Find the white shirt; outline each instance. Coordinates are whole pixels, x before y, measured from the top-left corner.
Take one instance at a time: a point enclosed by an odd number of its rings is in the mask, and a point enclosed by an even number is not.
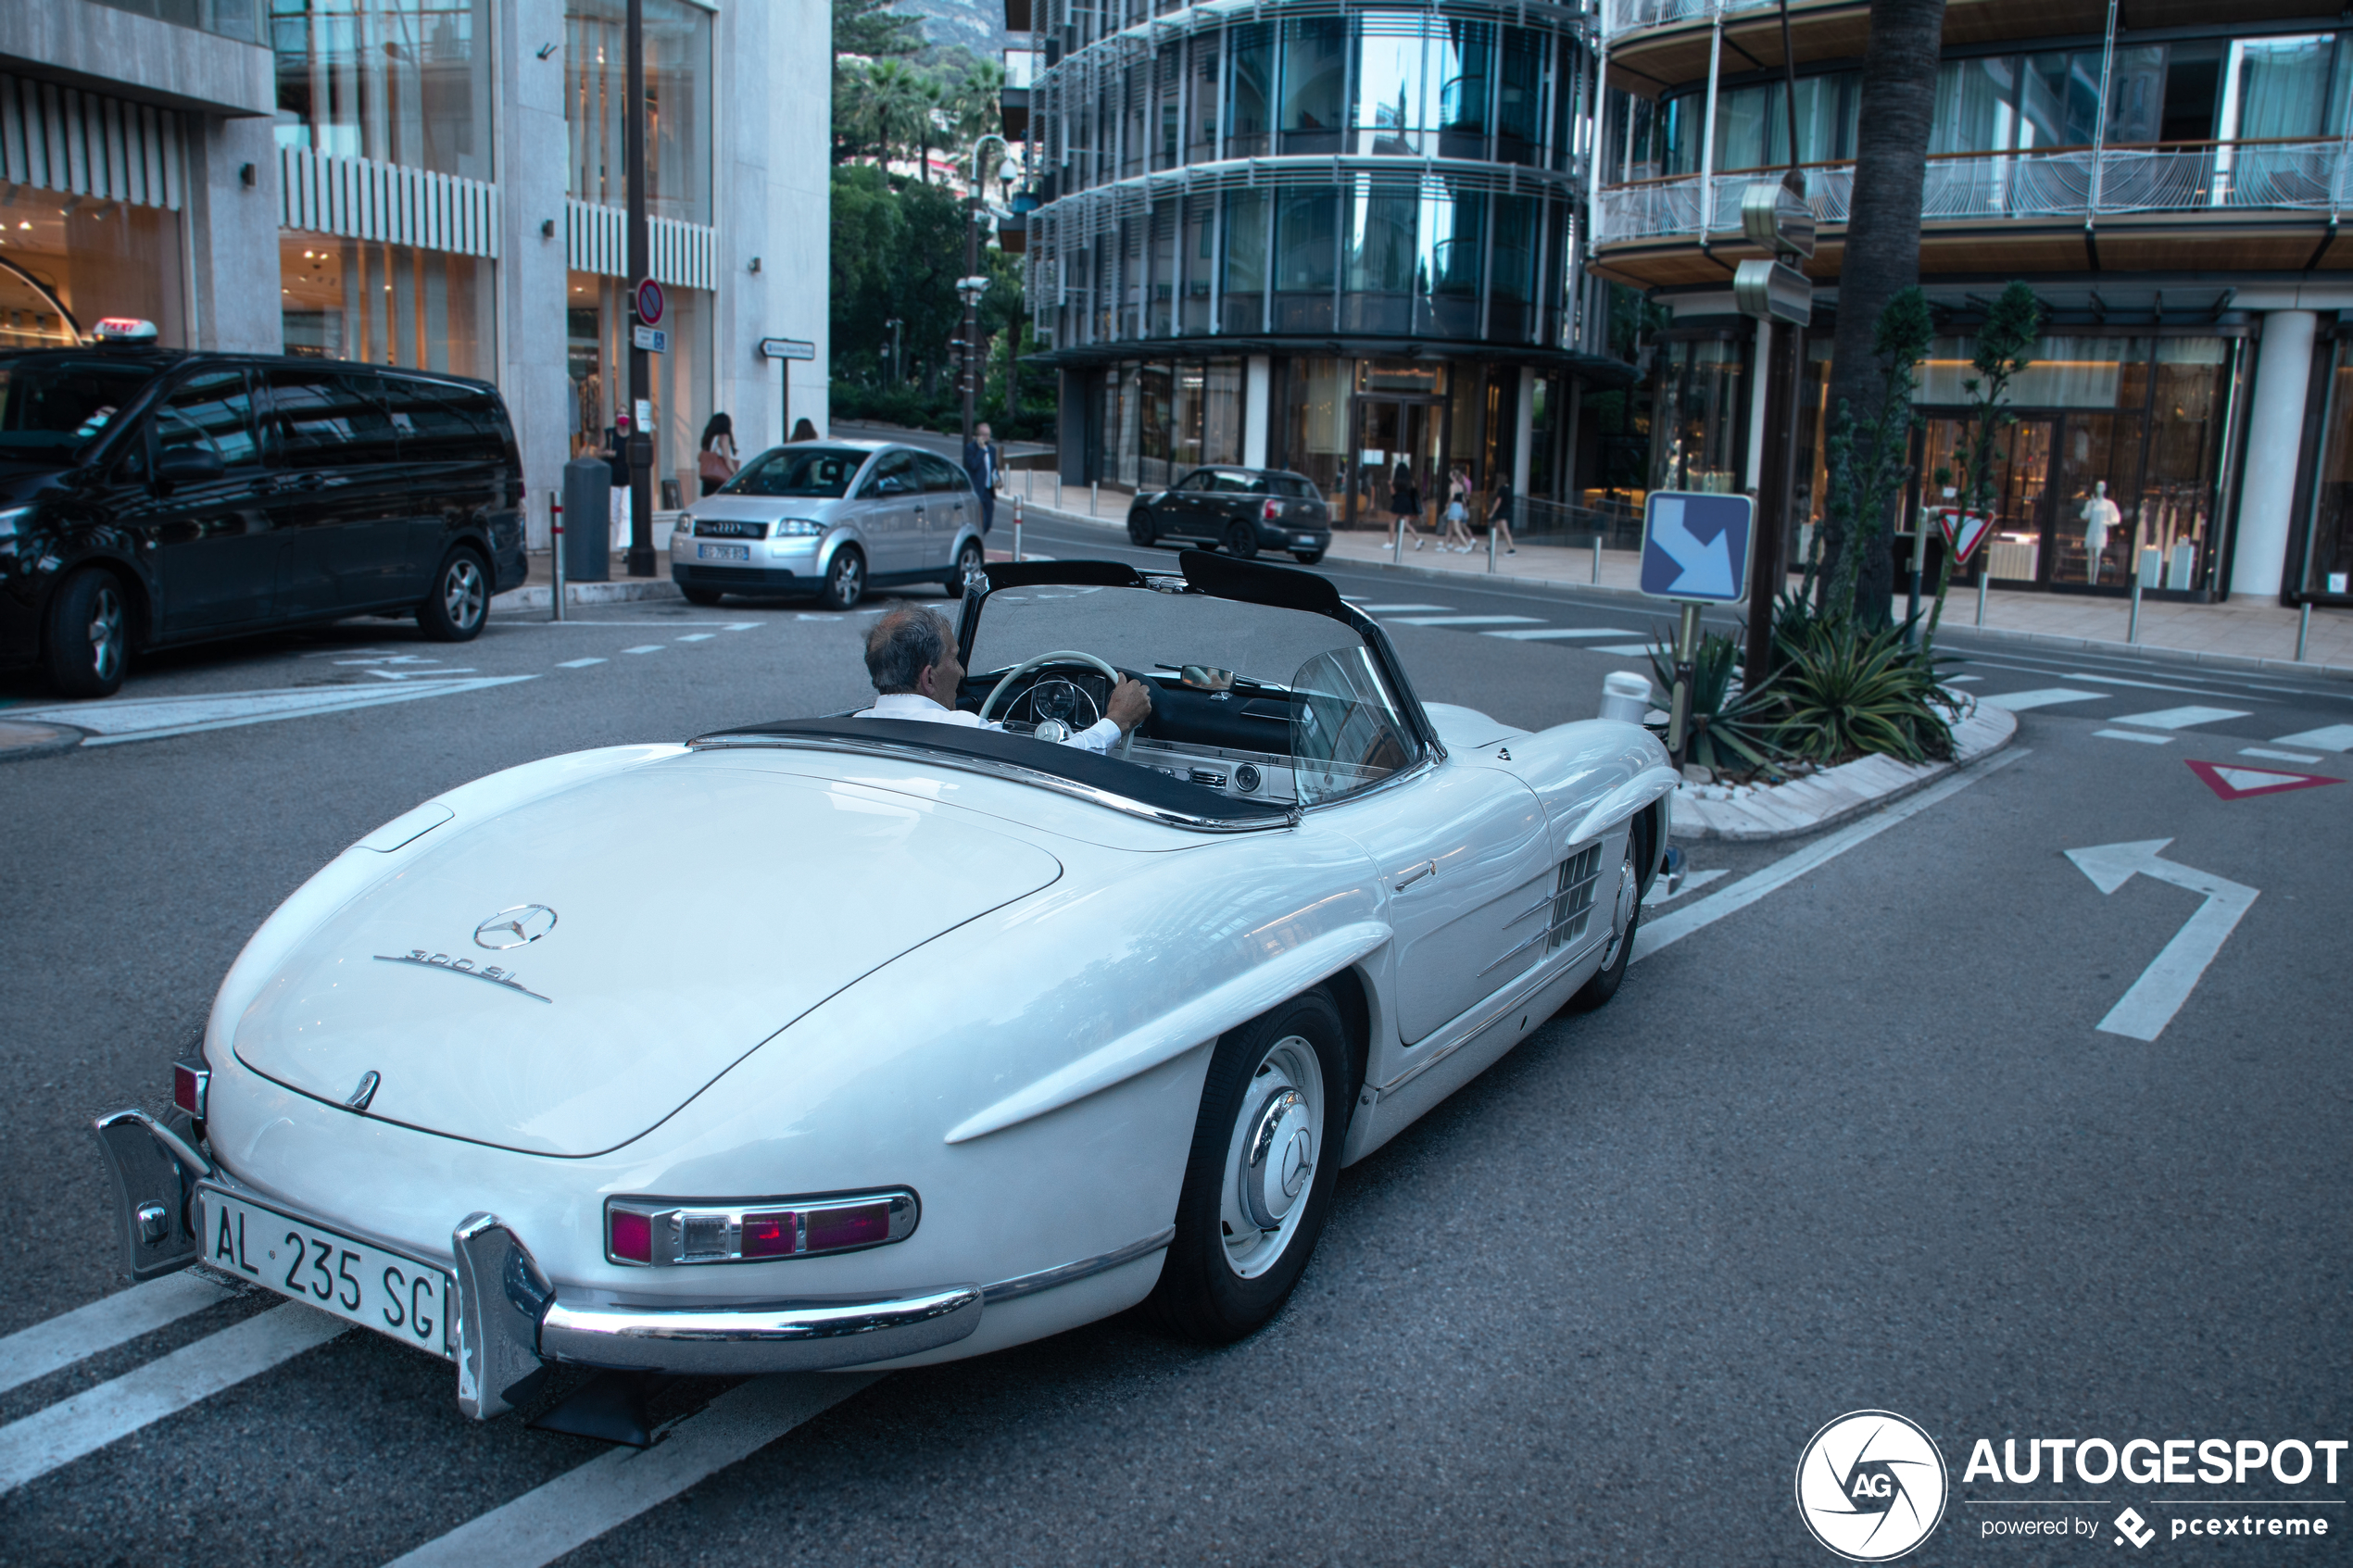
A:
[[[881,694],[873,706],[849,716],[863,719],[892,719],[950,724],[1004,732],[1002,723],[982,721],[977,715],[962,709],[950,709],[919,693]],[[1117,723],[1107,718],[1059,743],[1106,755],[1123,737]]]

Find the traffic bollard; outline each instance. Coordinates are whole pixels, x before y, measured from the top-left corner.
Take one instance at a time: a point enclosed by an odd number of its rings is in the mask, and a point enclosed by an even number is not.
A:
[[[1977,583],[1976,625],[1983,627],[1987,602],[1987,593],[1990,569],[1981,564]]]
[[[549,496],[551,514],[551,553],[552,573],[551,621],[560,621],[564,618],[564,543],[563,511],[560,491],[550,490]]]
[[[1592,541],[1592,583],[1597,586],[1600,581],[1602,558],[1602,536],[1597,533]]]
[[[1496,569],[1497,528],[1494,521],[1491,520],[1489,533],[1488,562],[1487,567],[1489,574],[1493,574]]]
[[[2137,630],[2140,612],[2143,583],[2142,574],[2136,565],[2132,581],[2127,638],[2128,646],[2137,644]]]
[[[1099,482],[1089,482],[1089,517],[1093,518],[1099,515]]]
[[[1023,498],[1015,495],[1013,503],[1013,561],[1019,562],[1024,558],[1022,545],[1023,513]]]
[[[1062,491],[1062,481],[1058,463],[1053,474],[1053,504],[1056,509],[1060,510],[1063,505]]]
[[[1403,546],[1406,525],[1402,513],[1396,522],[1392,548],[1393,564],[1402,564]]]
[[[2300,607],[2299,621],[2295,657],[2295,662],[2304,662],[2306,659],[2311,611],[2311,603],[2308,599]]]

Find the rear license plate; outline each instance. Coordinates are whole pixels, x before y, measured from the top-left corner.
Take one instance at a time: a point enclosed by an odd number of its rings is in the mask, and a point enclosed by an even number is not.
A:
[[[207,1185],[199,1187],[198,1234],[205,1238],[204,1262],[393,1338],[454,1360],[449,1333],[456,1305],[453,1277],[440,1269],[283,1214]]]
[[[698,558],[703,559],[746,561],[749,559],[750,550],[749,545],[735,545],[702,543],[698,545]]]

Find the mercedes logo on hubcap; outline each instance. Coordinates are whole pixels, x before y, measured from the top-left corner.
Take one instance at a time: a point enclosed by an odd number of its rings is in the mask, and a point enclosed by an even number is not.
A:
[[[554,929],[558,919],[556,912],[548,907],[534,904],[504,909],[484,920],[474,929],[473,939],[477,946],[491,950],[506,950],[527,945],[547,935]]]

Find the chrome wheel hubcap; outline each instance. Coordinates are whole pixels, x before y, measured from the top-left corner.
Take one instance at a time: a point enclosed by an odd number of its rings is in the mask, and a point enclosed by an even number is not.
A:
[[[859,563],[854,558],[843,557],[836,567],[835,575],[839,596],[846,602],[854,602],[859,591],[861,577]]]
[[[482,615],[486,600],[482,571],[471,558],[462,557],[453,561],[445,578],[443,593],[445,610],[450,621],[461,629],[471,627]]]
[[[123,633],[123,612],[120,598],[116,589],[107,586],[99,591],[93,603],[88,632],[94,672],[100,678],[110,680],[116,675],[121,663]]]
[[[1236,1274],[1248,1279],[1265,1273],[1285,1254],[1300,1225],[1322,1152],[1318,1143],[1323,1123],[1325,1089],[1318,1057],[1303,1036],[1290,1035],[1270,1046],[1251,1076],[1228,1147],[1221,1205],[1226,1260]]]

